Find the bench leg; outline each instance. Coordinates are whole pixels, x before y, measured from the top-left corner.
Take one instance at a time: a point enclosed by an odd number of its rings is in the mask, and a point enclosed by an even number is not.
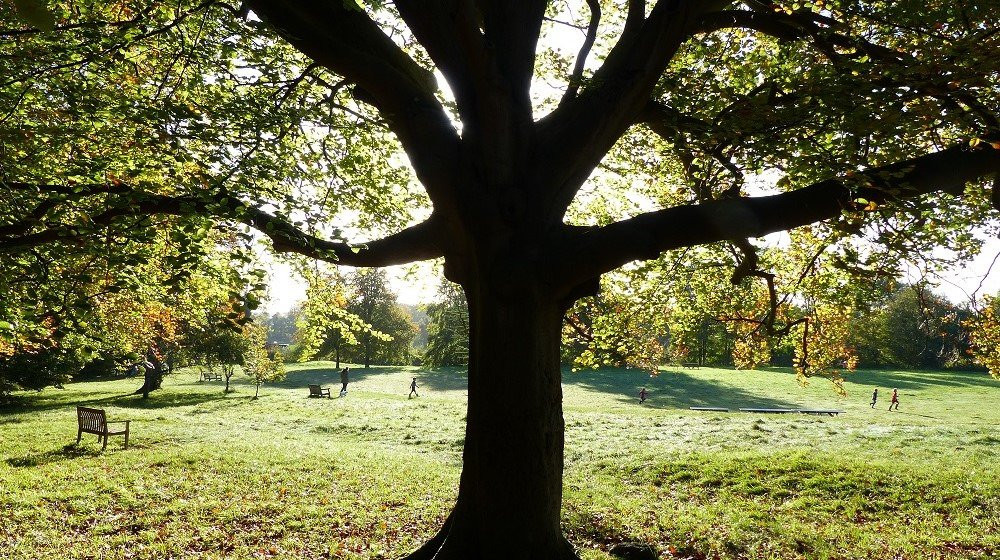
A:
[[[82,430],[78,430],[78,435],[76,441],[76,445],[79,445],[82,435]]]
[[[108,441],[108,435],[106,432],[103,436],[103,441],[102,450],[103,452],[106,448]]]
[[[127,430],[125,431],[124,440],[124,449],[126,449],[127,451],[129,435],[129,431]]]

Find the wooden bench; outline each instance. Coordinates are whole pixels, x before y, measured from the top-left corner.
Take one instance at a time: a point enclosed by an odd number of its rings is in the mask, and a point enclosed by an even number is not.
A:
[[[222,377],[220,373],[204,372],[202,374],[202,381],[222,381]]]
[[[124,448],[127,449],[129,434],[130,420],[111,422],[107,422],[105,411],[101,409],[95,409],[83,407],[77,407],[78,423],[78,434],[76,443],[79,444],[83,433],[89,433],[98,435],[99,441],[103,440],[102,450],[106,449],[109,435],[124,435]],[[108,424],[124,424],[124,429],[110,429]]]
[[[310,392],[309,397],[323,397],[332,398],[329,388],[323,388],[319,385],[309,385],[309,390]]]
[[[834,416],[845,411],[839,410],[817,409],[794,409],[772,408],[740,408],[740,412],[763,413],[792,413],[809,414]]]
[[[690,410],[697,411],[722,412],[730,412],[730,409],[722,407],[689,407]]]
[[[824,415],[823,414],[828,415],[832,417],[844,412],[843,410],[837,410],[815,409],[802,409],[797,412],[804,414]]]
[[[685,362],[681,364],[682,367],[692,369],[698,369],[700,368],[700,364],[696,362]]]

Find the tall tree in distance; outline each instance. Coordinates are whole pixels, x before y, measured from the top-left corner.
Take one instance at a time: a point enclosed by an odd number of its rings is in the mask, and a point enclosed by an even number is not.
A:
[[[430,319],[428,326],[428,340],[424,355],[424,364],[433,367],[467,365],[469,357],[469,312],[467,302],[460,286],[442,279],[437,292],[438,301],[427,306],[427,313]]]
[[[359,344],[352,349],[354,360],[368,369],[373,363],[386,364],[408,364],[410,360],[410,345],[416,334],[416,328],[405,311],[396,303],[396,295],[391,291],[385,272],[380,269],[359,269],[350,277],[351,297],[346,309],[363,321],[368,326],[355,335]]]
[[[0,252],[28,262],[39,247],[85,259],[111,234],[141,238],[164,216],[202,216],[259,230],[279,250],[358,267],[378,267],[443,257],[445,276],[462,287],[469,305],[469,390],[463,466],[455,507],[438,534],[409,557],[414,559],[577,558],[560,529],[564,428],[561,403],[560,336],[564,314],[577,299],[597,292],[601,274],[673,249],[731,240],[740,247],[743,282],[763,273],[749,239],[818,222],[831,234],[849,232],[909,252],[955,240],[974,246],[966,232],[990,219],[990,204],[1000,207],[1000,191],[987,185],[1000,170],[998,2],[985,0],[928,3],[915,0],[780,2],[709,0],[603,2],[478,0],[369,2],[334,0],[249,0],[243,3],[137,1],[121,3],[52,2],[53,32],[16,25],[0,29],[5,76],[0,83],[4,148],[0,153]],[[625,190],[639,186],[649,203],[596,221],[572,221],[571,204],[600,185]],[[571,53],[553,44],[564,23],[582,30]],[[379,238],[362,244],[343,237],[357,226]],[[2,4],[0,22],[12,21],[9,4]],[[413,208],[433,208],[422,221]],[[774,184],[756,184],[770,173]]]

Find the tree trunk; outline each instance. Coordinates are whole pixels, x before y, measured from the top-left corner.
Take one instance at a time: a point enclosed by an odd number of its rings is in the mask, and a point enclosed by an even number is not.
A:
[[[502,294],[481,285],[469,298],[470,320],[470,348],[467,426],[459,493],[455,507],[440,533],[408,558],[444,560],[529,559],[545,560],[578,558],[560,530],[564,430],[559,347],[562,310],[553,297],[530,293]]]
[[[144,365],[144,382],[142,386],[136,390],[133,394],[142,394],[144,398],[148,398],[149,393],[154,390],[161,388],[164,375],[163,369],[159,361],[154,358],[150,358],[150,362],[152,363],[152,367]]]
[[[371,337],[372,336],[368,335],[365,340],[364,347],[364,368],[369,370],[371,359],[371,348],[372,342]]]

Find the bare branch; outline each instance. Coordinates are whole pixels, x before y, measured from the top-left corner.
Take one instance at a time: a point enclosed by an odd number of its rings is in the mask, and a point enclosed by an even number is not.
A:
[[[580,85],[587,58],[596,40],[597,32],[601,17],[600,4],[598,0],[586,0],[590,11],[590,18],[584,41],[577,56],[575,66],[569,80],[569,85],[560,103],[561,106],[570,100],[575,98],[579,90]]]

